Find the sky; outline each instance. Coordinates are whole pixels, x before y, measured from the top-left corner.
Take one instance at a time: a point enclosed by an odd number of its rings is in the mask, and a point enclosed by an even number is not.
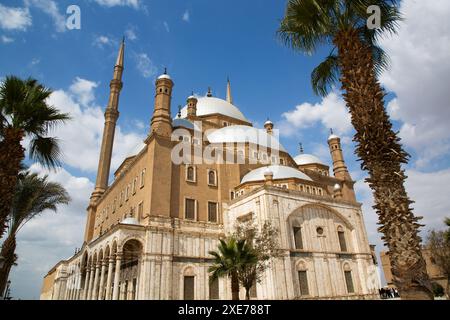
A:
[[[108,97],[109,85],[120,41],[125,35],[126,43],[125,67],[120,105],[120,116],[116,133],[112,164],[112,173],[125,157],[138,151],[148,132],[153,108],[154,80],[166,67],[175,84],[172,102],[174,116],[178,105],[183,105],[191,92],[204,96],[210,86],[215,96],[225,98],[227,77],[231,79],[234,102],[247,117],[259,128],[269,117],[280,131],[282,143],[294,157],[298,152],[298,143],[303,143],[306,153],[314,154],[331,165],[327,142],[330,127],[341,136],[347,165],[356,184],[357,199],[362,203],[369,239],[380,251],[384,248],[377,227],[371,192],[354,154],[353,129],[340,92],[336,88],[325,98],[315,97],[310,84],[310,73],[327,54],[331,48],[322,48],[312,57],[288,49],[277,37],[276,31],[283,16],[286,1],[134,0],[1,0],[0,5],[0,80],[9,75],[35,78],[53,90],[49,103],[72,115],[73,120],[52,133],[60,139],[64,155],[62,168],[55,172],[49,172],[50,179],[61,183],[71,195],[72,203],[54,213],[46,213],[30,222],[19,232],[17,252],[19,259],[11,274],[12,297],[24,299],[38,299],[43,277],[55,263],[71,256],[82,243],[88,200],[94,186],[103,126],[103,113]],[[411,161],[405,168],[409,177],[405,186],[414,204],[414,213],[424,217],[422,236],[432,229],[442,229],[444,216],[450,216],[449,184],[450,180],[450,92],[448,88],[450,81],[450,2],[446,0],[402,0],[401,7],[404,17],[397,35],[381,39],[381,45],[391,57],[391,68],[381,76],[380,80],[388,95],[386,106],[405,148],[411,155]],[[70,30],[66,28],[67,7],[76,4],[81,10],[81,30]],[[40,166],[29,162],[33,171],[47,173]]]

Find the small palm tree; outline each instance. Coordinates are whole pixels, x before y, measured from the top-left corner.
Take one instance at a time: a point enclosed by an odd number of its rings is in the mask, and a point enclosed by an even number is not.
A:
[[[65,189],[59,183],[49,182],[47,176],[39,177],[37,174],[26,172],[20,174],[13,199],[12,208],[8,219],[9,225],[7,236],[2,246],[1,255],[6,259],[3,267],[0,271],[0,292],[4,291],[9,274],[12,267],[17,262],[17,255],[15,254],[16,246],[16,236],[23,226],[29,221],[47,210],[56,211],[59,204],[69,204],[70,198]]]
[[[391,267],[395,283],[405,299],[412,298],[432,299],[433,295],[424,260],[421,253],[421,239],[419,235],[419,217],[415,217],[410,206],[412,202],[409,198],[404,186],[406,178],[402,165],[408,162],[409,156],[402,148],[399,138],[393,128],[384,106],[384,92],[377,78],[381,71],[388,66],[388,60],[382,49],[377,46],[377,40],[382,34],[395,32],[401,17],[395,0],[289,0],[284,18],[279,29],[279,34],[286,44],[308,54],[313,54],[320,45],[332,45],[331,53],[312,73],[312,86],[317,94],[326,95],[332,85],[339,79],[342,85],[345,100],[351,116],[351,120],[355,130],[356,153],[361,161],[361,168],[369,173],[368,182],[374,193],[375,209],[379,217],[379,231],[384,234],[383,239],[388,247],[391,257]],[[368,14],[367,10],[370,5],[376,5],[380,10],[380,27],[372,30],[367,27]]]
[[[250,246],[246,242],[246,240],[237,240],[232,237],[226,240],[220,240],[218,247],[218,251],[211,251],[208,253],[214,257],[214,263],[208,270],[211,274],[210,281],[214,281],[222,277],[227,276],[231,278],[231,282],[232,300],[239,300],[240,283],[240,274],[242,274],[255,266],[257,262],[257,257]]]
[[[49,132],[57,125],[69,119],[68,115],[47,104],[47,100],[53,92],[32,79],[23,80],[13,76],[9,76],[0,84],[0,237],[4,235],[6,221],[11,209],[11,205],[14,194],[14,190],[22,161],[25,156],[25,150],[22,144],[25,137],[29,138],[29,157],[50,169],[59,165],[60,151],[57,139],[48,136]]]

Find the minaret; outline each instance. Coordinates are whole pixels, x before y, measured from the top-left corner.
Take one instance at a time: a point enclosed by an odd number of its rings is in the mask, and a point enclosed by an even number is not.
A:
[[[231,84],[229,78],[227,80],[227,94],[226,101],[230,103],[231,104],[233,104],[233,100],[231,90]]]
[[[114,138],[116,125],[119,115],[119,110],[118,112],[120,92],[123,86],[122,78],[124,67],[124,57],[125,43],[123,38],[119,51],[114,70],[113,78],[110,83],[110,92],[108,104],[105,111],[105,122],[101,147],[97,175],[95,189],[91,196],[90,203],[88,209],[88,219],[85,234],[85,241],[90,241],[92,238],[95,219],[96,206],[97,202],[106,190],[108,186]]]
[[[172,91],[174,84],[171,78],[167,73],[167,69],[166,68],[164,74],[158,77],[155,84],[156,88],[153,117],[151,123],[151,128],[152,134],[155,134],[159,136],[170,138],[172,133],[171,101]]]
[[[123,86],[122,77],[124,66],[124,50],[125,44],[123,39],[120,47],[115,67],[114,68],[114,73],[113,78],[110,83],[110,92],[108,104],[105,113],[105,123],[98,167],[96,183],[94,194],[102,194],[108,186],[112,153],[116,124],[119,114],[118,110],[120,93]]]
[[[195,118],[197,114],[197,106],[198,100],[194,95],[194,93],[192,93],[192,95],[188,97],[187,102],[187,115],[188,119],[193,118]]]
[[[338,136],[333,133],[333,130],[331,130],[331,133],[328,139],[328,142],[333,162],[333,167],[334,175],[337,179],[350,181],[352,180],[345,163],[341,146],[340,139]]]

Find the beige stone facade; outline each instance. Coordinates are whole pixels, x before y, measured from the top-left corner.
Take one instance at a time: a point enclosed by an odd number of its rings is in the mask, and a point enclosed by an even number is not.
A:
[[[89,204],[84,245],[74,256],[57,264],[45,277],[41,298],[59,300],[231,299],[229,279],[223,279],[210,284],[207,270],[212,261],[208,252],[217,248],[218,241],[232,231],[241,218],[251,218],[258,226],[269,220],[279,231],[279,244],[284,256],[274,260],[260,282],[251,290],[254,299],[358,299],[374,298],[380,285],[378,273],[368,241],[361,206],[356,200],[352,180],[343,160],[339,137],[332,135],[328,141],[334,174],[330,175],[328,165],[313,156],[302,154],[293,158],[277,141],[273,124],[267,122],[264,129],[256,129],[233,104],[230,81],[227,86],[227,100],[222,100],[209,94],[205,97],[190,96],[184,109],[172,120],[171,97],[175,82],[165,73],[156,80],[154,109],[151,128],[143,149],[137,154],[124,160],[115,173],[113,182],[109,183],[105,172],[109,170],[116,118],[111,118],[111,109],[118,113],[125,45],[122,43],[111,86],[110,103],[105,114],[105,132],[101,150],[97,183]],[[205,154],[211,155],[215,161],[205,161]]]

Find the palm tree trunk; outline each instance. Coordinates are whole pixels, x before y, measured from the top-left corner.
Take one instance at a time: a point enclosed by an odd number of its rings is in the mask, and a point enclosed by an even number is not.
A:
[[[16,245],[16,239],[14,234],[10,234],[6,239],[3,244],[2,249],[0,254],[5,258],[4,266],[0,270],[0,295],[4,293],[9,276],[10,271],[12,267],[15,263],[18,257],[15,255]]]
[[[250,300],[250,288],[245,288],[246,292],[246,300]]]
[[[240,300],[239,297],[239,290],[240,292],[238,276],[236,272],[233,272],[231,276],[231,286],[232,296],[232,300]]]
[[[24,148],[20,145],[24,135],[22,130],[18,130],[11,128],[6,128],[3,132],[3,141],[0,142],[0,238],[3,236],[6,230],[6,222],[11,210],[11,207],[21,163],[24,158]]]
[[[384,234],[383,241],[388,245],[394,283],[404,299],[432,299],[431,285],[426,270],[426,265],[421,253],[421,239],[418,234],[420,225],[418,223],[419,217],[415,217],[410,206],[412,202],[408,197],[404,184],[406,177],[401,165],[408,162],[409,155],[401,148],[400,139],[394,131],[388,115],[384,107],[384,98],[385,94],[378,81],[374,72],[372,54],[369,48],[360,41],[357,32],[351,29],[341,31],[334,41],[339,51],[339,59],[342,88],[345,92],[344,97],[351,114],[352,123],[356,131],[354,140],[357,144],[356,153],[362,162],[361,168],[369,173],[368,182],[373,191],[375,204],[374,208],[379,216],[379,231]]]

